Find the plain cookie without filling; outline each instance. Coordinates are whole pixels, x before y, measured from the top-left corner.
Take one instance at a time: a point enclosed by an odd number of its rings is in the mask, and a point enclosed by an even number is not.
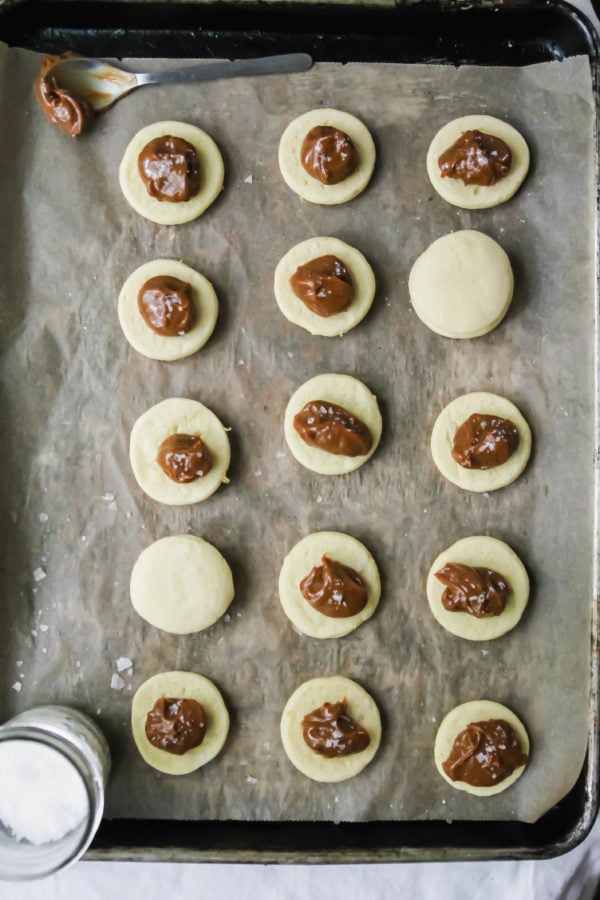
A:
[[[206,629],[216,622],[226,611],[235,595],[231,570],[225,559],[215,547],[201,538],[190,534],[166,536],[142,550],[133,568],[130,581],[130,594],[133,607],[140,616],[155,627],[173,634],[190,634]]]

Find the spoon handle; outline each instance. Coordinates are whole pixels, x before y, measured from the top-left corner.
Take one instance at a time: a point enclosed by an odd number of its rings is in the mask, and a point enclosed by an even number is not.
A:
[[[210,81],[239,76],[247,76],[273,74],[283,74],[304,71],[310,68],[313,62],[311,56],[305,53],[296,53],[232,61],[223,61],[207,63],[176,69],[151,73],[140,73],[136,75],[137,85],[165,83],[179,83],[191,81]]]

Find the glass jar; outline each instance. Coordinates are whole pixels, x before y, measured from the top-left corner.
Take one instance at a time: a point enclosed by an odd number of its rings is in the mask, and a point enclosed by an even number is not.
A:
[[[42,706],[19,714],[0,727],[0,754],[2,774],[0,781],[0,814],[6,821],[0,820],[0,880],[28,880],[47,876],[75,862],[85,851],[95,835],[103,814],[105,790],[110,767],[110,751],[105,738],[93,720],[77,710],[64,706]],[[72,794],[71,810],[68,805]]]

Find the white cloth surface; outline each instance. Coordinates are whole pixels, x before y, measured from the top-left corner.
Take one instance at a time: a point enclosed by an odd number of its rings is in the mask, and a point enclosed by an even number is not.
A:
[[[0,900],[147,900],[162,899],[166,894],[176,900],[206,897],[215,900],[373,900],[404,897],[416,900],[567,900],[600,900],[600,818],[586,840],[571,852],[552,860],[516,862],[438,863],[341,866],[298,866],[210,864],[82,862],[57,875],[39,882],[19,884],[0,883]],[[582,10],[599,30],[600,24],[588,0],[573,0],[572,5]]]

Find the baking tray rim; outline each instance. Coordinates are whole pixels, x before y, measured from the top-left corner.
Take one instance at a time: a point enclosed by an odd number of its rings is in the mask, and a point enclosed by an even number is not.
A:
[[[468,846],[449,842],[431,846],[405,844],[377,848],[351,845],[313,849],[250,846],[226,847],[184,846],[174,843],[128,845],[124,841],[112,843],[104,831],[120,821],[133,833],[136,829],[136,820],[104,820],[99,833],[84,857],[88,861],[283,863],[310,864],[545,859],[561,855],[577,847],[590,832],[598,812],[600,796],[599,752],[600,692],[599,686],[600,658],[599,611],[600,579],[600,382],[598,369],[600,361],[600,317],[598,301],[600,294],[600,182],[598,178],[596,190],[596,221],[594,255],[594,309],[595,313],[594,374],[595,409],[593,582],[589,717],[589,734],[586,758],[578,784],[584,795],[580,818],[562,837],[540,845],[502,845]],[[600,37],[585,14],[562,0],[504,0],[500,8],[509,12],[525,13],[543,9],[557,11],[578,27],[585,41],[592,74],[596,113],[595,152],[597,170],[600,144]],[[330,14],[342,8],[346,14],[366,16],[370,13],[402,16],[404,11],[421,8],[459,16],[470,10],[500,11],[498,6],[485,0],[450,2],[446,0],[410,0],[405,6],[364,5],[359,7],[325,3],[310,4],[310,11],[316,18],[323,10]],[[249,832],[267,824],[277,830],[290,826],[324,826],[335,829],[356,828],[368,829],[373,823],[221,822],[196,820],[182,825],[217,827],[240,827]],[[243,9],[246,16],[258,7],[265,11],[265,4],[227,2],[206,4],[183,2],[169,5],[169,9],[202,11],[220,9],[235,15],[236,9]],[[3,21],[18,7],[75,7],[76,0],[42,4],[40,0],[0,0],[0,40]],[[82,4],[88,9],[100,7],[118,11],[132,8],[147,9],[149,5],[138,2],[121,3],[113,1]],[[277,2],[267,6],[276,13],[293,16],[307,7],[307,3]],[[455,833],[466,825],[483,827],[512,823],[456,821],[444,824]],[[425,828],[434,823],[401,821],[384,824]],[[455,59],[437,58],[426,62],[450,62],[457,64]],[[160,1],[150,3],[154,9],[168,6]],[[148,820],[159,827],[162,820]],[[566,800],[577,790],[577,785],[567,796]],[[170,819],[163,824],[174,824]]]

